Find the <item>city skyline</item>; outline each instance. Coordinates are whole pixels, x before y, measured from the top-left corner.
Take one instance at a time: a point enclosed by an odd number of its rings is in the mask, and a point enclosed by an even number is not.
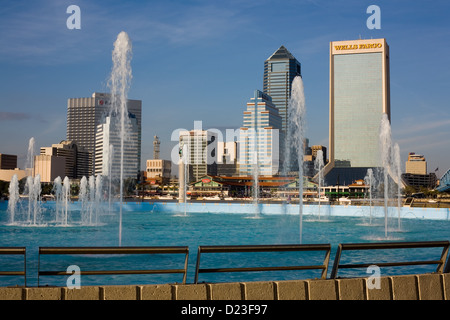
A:
[[[114,40],[120,31],[126,31],[133,42],[133,80],[128,98],[142,100],[142,152],[141,165],[152,158],[154,135],[161,138],[161,159],[170,159],[170,150],[179,142],[170,140],[172,132],[179,128],[191,130],[196,120],[203,121],[204,128],[240,128],[242,121],[242,112],[249,93],[263,88],[264,61],[281,46],[285,46],[301,64],[305,90],[307,114],[307,136],[312,144],[329,146],[328,135],[329,45],[331,41],[385,38],[390,46],[391,72],[391,116],[393,140],[399,143],[403,166],[410,151],[426,156],[430,173],[439,168],[438,178],[450,167],[450,151],[448,147],[450,116],[446,94],[450,77],[449,38],[450,30],[446,15],[450,5],[444,1],[435,1],[432,6],[416,2],[399,1],[394,4],[387,1],[349,1],[342,5],[323,1],[275,2],[226,1],[219,4],[205,1],[167,3],[154,0],[144,4],[135,1],[107,3],[103,1],[72,3],[68,1],[36,2],[31,4],[19,2],[3,5],[0,14],[0,40],[5,44],[0,50],[0,81],[3,99],[0,105],[0,135],[9,139],[1,139],[0,152],[18,155],[19,166],[23,167],[29,139],[34,136],[37,149],[66,139],[67,102],[69,98],[90,96],[93,92],[108,92],[107,83],[112,64],[111,55]],[[81,9],[81,30],[68,30],[66,7],[76,3]],[[381,7],[381,29],[368,30],[366,9],[371,3]],[[266,18],[272,23],[263,24]]]

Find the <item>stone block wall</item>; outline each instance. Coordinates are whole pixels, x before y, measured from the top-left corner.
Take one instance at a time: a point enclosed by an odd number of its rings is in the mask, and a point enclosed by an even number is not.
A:
[[[379,288],[374,288],[367,278],[311,280],[266,281],[256,282],[183,284],[139,285],[109,286],[88,286],[77,289],[69,289],[65,287],[0,287],[0,300],[450,300],[450,274],[422,274],[414,275],[380,277]]]

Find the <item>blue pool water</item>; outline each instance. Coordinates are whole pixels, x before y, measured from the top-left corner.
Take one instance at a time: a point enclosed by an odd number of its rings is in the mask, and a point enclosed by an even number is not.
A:
[[[122,226],[121,246],[189,246],[190,251],[187,283],[193,283],[198,245],[231,245],[298,244],[300,239],[298,207],[292,205],[287,208],[280,205],[261,205],[257,215],[252,205],[221,203],[197,203],[187,204],[185,213],[183,204],[171,203],[125,203]],[[318,206],[305,206],[303,219],[302,244],[332,244],[332,249],[328,274],[330,274],[338,243],[350,243],[392,241],[411,241],[450,240],[450,224],[448,209],[433,210],[401,208],[401,230],[398,229],[397,211],[394,207],[390,211],[388,238],[385,238],[384,215],[382,208],[374,209],[369,213],[368,207],[321,206],[319,215]],[[56,246],[118,246],[119,229],[118,214],[105,211],[100,217],[98,225],[90,226],[80,226],[75,222],[64,227],[47,223],[40,226],[10,225],[6,202],[0,202],[0,247],[23,246],[27,248],[27,286],[37,286],[38,248]],[[65,257],[61,263],[49,256],[41,258],[41,267],[57,265],[61,266],[78,265],[81,270],[92,270],[102,265],[110,269],[144,269],[149,262],[157,268],[181,268],[185,257],[162,255],[147,257],[135,257],[116,255],[101,257],[95,256]],[[211,254],[202,258],[202,267],[217,267],[294,265],[305,259],[308,264],[321,264],[323,253],[278,253],[236,254]],[[199,281],[216,282],[320,278],[320,271],[290,271],[286,272],[223,273],[200,275]],[[82,276],[82,285],[142,284],[151,283],[173,283],[182,281],[182,275],[163,275],[109,276]],[[416,250],[411,258],[411,251],[395,251],[395,259],[399,261],[418,258],[425,260],[438,259],[442,248]],[[435,266],[417,267],[412,268],[390,268],[382,271],[382,275],[422,272],[434,272]],[[0,270],[5,268],[20,269],[22,262],[16,257],[0,256]],[[40,278],[40,284],[66,286],[66,276]],[[0,277],[0,286],[11,285],[23,285],[23,280],[15,277]],[[390,258],[394,253],[387,251],[373,253],[370,259],[377,261]],[[343,255],[341,262],[364,262],[362,254],[350,255],[348,259]],[[71,206],[71,220],[75,220],[78,208],[76,202]],[[46,213],[50,215],[55,204],[50,202],[43,205]],[[346,271],[339,275],[362,275],[360,271]],[[372,224],[367,225],[371,216]]]

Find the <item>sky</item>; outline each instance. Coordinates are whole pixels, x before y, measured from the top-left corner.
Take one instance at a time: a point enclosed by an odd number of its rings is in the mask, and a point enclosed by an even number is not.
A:
[[[399,144],[403,165],[409,152],[424,154],[428,163],[428,171],[441,176],[450,168],[450,103],[448,97],[450,86],[450,2],[446,0],[344,1],[304,0],[182,0],[116,1],[40,0],[34,1],[6,0],[0,6],[0,153],[18,154],[18,164],[22,169],[26,160],[29,139],[34,136],[37,150],[66,139],[67,99],[89,97],[95,92],[110,92],[107,84],[112,66],[113,43],[121,31],[127,32],[134,46],[131,64],[133,77],[128,98],[142,100],[142,170],[146,159],[153,158],[153,136],[158,135],[161,141],[161,157],[167,159],[177,142],[172,140],[172,133],[177,129],[194,129],[194,121],[202,121],[202,128],[235,129],[241,127],[246,104],[256,89],[262,90],[264,63],[282,44],[300,61],[305,92],[307,119],[306,134],[311,144],[328,146],[329,98],[329,41],[385,38],[390,48],[391,114],[392,140]],[[366,23],[371,14],[366,12],[369,5],[378,5],[381,13],[381,29],[369,29]],[[66,22],[72,14],[66,12],[70,4],[80,7],[80,29],[68,29]]]

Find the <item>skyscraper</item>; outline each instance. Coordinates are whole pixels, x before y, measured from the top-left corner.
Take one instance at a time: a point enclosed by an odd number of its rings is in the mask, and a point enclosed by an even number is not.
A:
[[[86,149],[90,154],[89,173],[94,175],[95,161],[95,143],[97,126],[102,123],[109,114],[109,110],[111,106],[110,94],[104,93],[93,93],[92,97],[78,98],[74,98],[68,99],[67,116],[67,140],[74,141],[77,145]],[[128,111],[136,117],[138,134],[138,160],[140,169],[141,145],[141,124],[142,102],[139,100],[128,100]]]
[[[80,179],[84,176],[89,176],[89,153],[83,148],[79,146],[73,141],[61,141],[60,143],[54,144],[50,147],[40,147],[40,154],[50,156],[65,157],[65,174],[61,177],[62,179],[66,176],[71,179]]]
[[[390,119],[389,58],[389,48],[385,39],[371,39],[367,40],[339,41],[330,43],[330,102],[329,135],[330,160],[325,171],[326,175],[325,179],[327,184],[345,183],[349,184],[354,180],[364,178],[368,168],[380,167],[379,132],[382,115],[386,113]]]
[[[120,177],[121,160],[121,156],[120,152],[121,148],[120,125],[116,116],[112,115],[105,118],[103,122],[97,126],[95,146],[95,175],[111,176],[116,178]],[[137,119],[135,115],[130,112],[128,112],[129,119],[126,123],[127,138],[124,139],[123,158],[123,179],[136,178],[140,168],[139,129],[137,123]]]
[[[291,92],[291,87],[293,79],[297,76],[301,76],[301,63],[282,45],[278,50],[271,55],[264,63],[263,92],[272,97],[272,103],[278,108],[282,121],[282,130],[287,133],[288,119],[288,104]]]
[[[186,152],[183,156],[188,168],[188,172],[186,172],[187,178],[187,183],[198,181],[199,179],[208,174],[217,175],[216,147],[217,143],[217,137],[216,133],[211,131],[194,129],[190,131],[182,130],[179,133],[179,141],[181,152]]]
[[[252,175],[255,162],[257,164],[259,175],[276,175],[279,169],[279,141],[283,141],[283,132],[281,132],[282,120],[277,109],[273,103],[271,97],[256,89],[254,95],[247,104],[247,108],[244,112],[244,117],[243,126],[240,130],[240,139],[239,143],[240,151],[239,165],[240,175]]]

